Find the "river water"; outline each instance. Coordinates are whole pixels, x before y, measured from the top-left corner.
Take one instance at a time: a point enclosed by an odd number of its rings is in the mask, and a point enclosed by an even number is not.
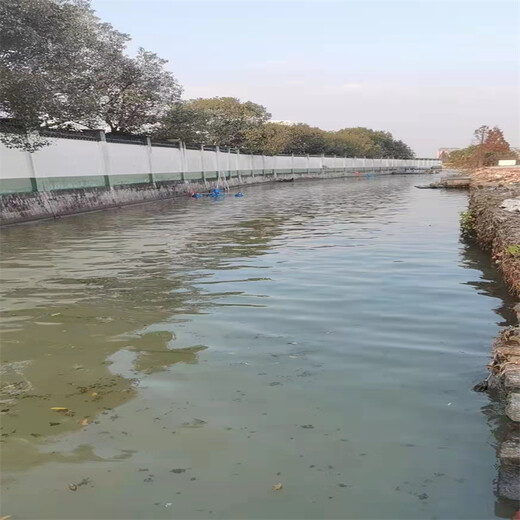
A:
[[[2,229],[2,514],[18,519],[295,518],[402,519],[511,517],[512,508],[495,497],[496,445],[500,432],[499,405],[470,388],[484,376],[494,335],[513,318],[508,296],[487,256],[459,240],[458,213],[466,207],[466,193],[415,189],[413,185],[431,182],[431,176],[392,176],[248,187],[243,198],[168,201]]]

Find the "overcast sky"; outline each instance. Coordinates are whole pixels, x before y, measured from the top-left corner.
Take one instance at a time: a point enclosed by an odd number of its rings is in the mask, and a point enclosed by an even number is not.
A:
[[[520,39],[520,2],[495,0],[480,2],[471,0],[349,1],[334,0],[294,1],[261,1],[91,0],[99,17],[132,36],[131,53],[141,46],[169,60],[168,67],[184,87],[184,98],[220,96],[233,96],[265,105],[275,119],[303,122],[329,130],[358,126],[389,131],[410,145],[419,156],[434,156],[439,147],[461,147],[469,144],[474,129],[483,124],[500,126],[512,146],[520,146]]]

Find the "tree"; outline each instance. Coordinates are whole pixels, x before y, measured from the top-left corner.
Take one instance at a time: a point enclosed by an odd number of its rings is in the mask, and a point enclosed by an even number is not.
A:
[[[242,147],[246,141],[246,136],[253,130],[266,122],[270,119],[270,115],[263,106],[249,101],[243,102],[236,98],[230,97],[215,97],[213,98],[199,98],[186,101],[177,104],[168,111],[163,118],[161,127],[158,133],[161,137],[181,139],[190,142],[195,142],[232,147]],[[194,121],[188,121],[191,116]]]
[[[474,131],[474,137],[476,141],[476,144],[480,146],[484,144],[485,141],[490,130],[488,126],[484,125],[482,125]]]
[[[100,63],[99,55],[106,57],[121,53],[129,36],[115,30],[108,24],[101,23],[85,0],[12,0],[0,3],[0,30],[2,34],[0,45],[0,110],[8,117],[15,121],[14,127],[24,133],[45,126],[58,126],[66,122],[89,120],[95,105],[93,97],[93,80],[96,70],[109,70],[108,63]],[[4,134],[3,141],[10,141],[9,135]]]
[[[91,8],[88,0],[10,0],[0,3],[0,28],[2,35],[0,43],[0,111],[10,120],[12,132],[0,134],[0,140],[10,146],[30,148],[28,134],[43,127],[60,128],[75,123],[98,128],[107,125],[114,131],[140,131],[155,123],[164,112],[167,104],[179,99],[180,87],[170,73],[164,70],[165,61],[141,49],[134,59],[123,54],[129,37],[100,20]]]
[[[204,144],[207,136],[207,129],[209,122],[209,115],[205,112],[195,107],[190,103],[185,101],[180,101],[170,106],[162,118],[160,126],[155,130],[155,137],[166,139],[178,139],[190,144]]]
[[[474,168],[478,167],[479,155],[478,145],[471,145],[468,147],[450,152],[448,156],[447,163],[456,168]]]
[[[244,134],[244,141],[243,148],[245,152],[250,153],[270,155],[279,155],[287,152],[290,135],[290,126],[272,122],[268,122],[250,129]]]
[[[112,132],[137,132],[150,131],[159,121],[173,104],[179,101],[182,89],[171,73],[163,69],[167,61],[160,58],[155,54],[139,48],[137,56],[132,59],[122,55],[113,64],[106,79],[97,77],[95,87],[96,95],[99,102],[99,110],[96,116],[107,124]]]
[[[325,132],[319,128],[300,123],[289,127],[288,140],[283,153],[288,154],[304,155],[307,154],[313,155],[325,153],[327,147],[326,145]]]
[[[502,131],[499,127],[495,126],[487,132],[485,140],[483,144],[486,152],[489,153],[493,153],[510,152],[510,145],[505,139]]]
[[[448,159],[449,163],[455,167],[464,168],[476,168],[484,166],[492,166],[498,164],[499,159],[516,158],[516,154],[511,149],[509,144],[505,139],[502,130],[497,126],[490,128],[489,126],[483,125],[474,131],[474,140],[475,144],[470,145],[469,147],[451,152]]]
[[[367,128],[359,127],[355,128],[345,128],[335,132],[327,132],[326,136],[327,142],[327,153],[332,153],[340,155],[374,158],[393,158],[410,159],[414,157],[414,153],[404,142],[394,139],[390,132],[376,131]]]
[[[476,166],[481,167],[484,163],[485,153],[484,144],[487,137],[489,131],[489,127],[485,125],[482,125],[474,131],[474,138],[476,142],[476,151],[475,158]]]

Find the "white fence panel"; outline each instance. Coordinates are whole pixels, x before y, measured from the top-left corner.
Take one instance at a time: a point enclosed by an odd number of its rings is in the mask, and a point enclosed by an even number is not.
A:
[[[310,168],[313,169],[320,169],[322,165],[322,161],[321,157],[310,157],[309,160]]]
[[[298,170],[306,170],[308,166],[307,156],[295,156],[294,159],[294,168]]]
[[[202,167],[201,154],[200,150],[195,150],[187,149],[185,150],[186,162],[186,172],[201,172],[203,168]]]
[[[111,174],[116,175],[141,174],[149,172],[147,152],[147,147],[142,145],[114,143],[106,142],[110,164]]]
[[[228,168],[228,160],[227,155],[225,152],[219,151],[221,152],[214,152],[217,154],[218,170],[221,171],[226,171]]]
[[[252,157],[252,161],[253,169],[257,171],[259,170],[263,170],[264,166],[264,164],[263,157],[258,155],[253,155]]]
[[[275,166],[276,161],[275,156],[265,156],[265,169],[268,170],[272,170],[276,167]]]
[[[108,175],[116,178],[114,183],[136,182],[124,177],[139,174],[140,182],[149,182],[145,174],[154,173],[165,180],[169,180],[168,173],[175,173],[177,179],[184,168],[185,172],[206,172],[213,176],[215,171],[228,172],[235,172],[239,170],[245,174],[252,171],[270,173],[274,170],[288,172],[318,171],[324,166],[330,169],[341,170],[345,168],[353,170],[384,168],[429,168],[442,166],[439,159],[377,159],[312,156],[266,156],[231,153],[226,150],[187,150],[182,151],[178,148],[163,146],[155,146],[149,147],[144,144],[131,144],[97,141],[82,139],[52,138],[51,144],[32,154],[24,151],[9,149],[0,143],[0,179],[13,179],[9,186],[32,186],[28,181],[20,183],[18,179],[29,180],[33,175],[38,179],[57,177],[62,179],[57,183],[48,184],[60,188],[66,186],[66,177],[96,177]],[[70,186],[88,186],[88,179],[74,179]]]
[[[46,146],[32,154],[35,168],[35,176],[39,178],[89,176],[103,175],[102,157],[99,148],[100,142],[68,139],[55,139],[50,146]],[[145,148],[140,146],[136,148]]]
[[[32,177],[32,170],[30,166],[30,160],[29,153],[7,148],[7,147],[0,143],[0,179],[27,178]]]
[[[239,169],[242,170],[249,170],[250,168],[251,163],[250,156],[246,154],[240,154],[239,159]]]
[[[151,150],[152,173],[162,173],[179,172],[181,171],[180,150],[176,148],[164,147],[152,147]]]
[[[277,157],[276,168],[278,170],[291,170],[292,168],[292,157],[286,156],[279,156]]]
[[[217,152],[204,150],[203,155],[203,161],[204,171],[209,172],[213,172],[217,171],[217,158],[216,153]]]
[[[335,168],[335,161],[333,157],[325,157],[323,160],[323,164],[326,168],[330,168],[331,169]]]

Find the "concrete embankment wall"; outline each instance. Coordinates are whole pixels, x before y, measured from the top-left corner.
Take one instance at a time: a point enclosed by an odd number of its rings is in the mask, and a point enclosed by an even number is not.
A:
[[[285,176],[305,178],[389,173],[438,168],[441,163],[436,159],[375,159],[319,156],[266,156],[240,153],[237,149],[222,149],[215,146],[187,147],[181,143],[155,142],[147,138],[126,138],[105,136],[103,132],[80,133],[68,132],[47,132],[48,145],[33,153],[8,148],[0,143],[0,224],[6,224],[59,216],[178,196],[193,190],[199,191],[214,187],[236,186],[270,181]]]
[[[135,204],[189,195],[192,190],[196,192],[203,192],[213,188],[224,190],[247,185],[279,181],[285,179],[322,179],[342,177],[357,177],[365,175],[388,175],[397,172],[392,169],[383,169],[375,171],[371,169],[365,172],[352,170],[322,173],[318,171],[304,174],[276,174],[248,176],[208,181],[197,180],[158,183],[152,184],[132,184],[107,187],[78,188],[47,191],[41,191],[14,193],[0,195],[0,224],[4,225],[65,216],[85,212],[121,207],[125,205]]]

